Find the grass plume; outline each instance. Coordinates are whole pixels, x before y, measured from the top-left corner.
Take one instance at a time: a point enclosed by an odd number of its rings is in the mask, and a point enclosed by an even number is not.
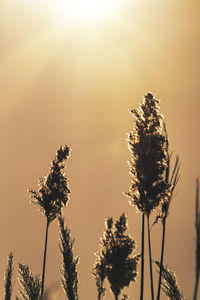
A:
[[[140,300],[143,300],[144,278],[144,215],[147,215],[147,222],[149,227],[149,214],[162,202],[168,197],[169,191],[169,187],[165,179],[165,174],[167,165],[168,142],[162,115],[160,113],[159,101],[154,98],[152,94],[148,93],[140,104],[139,109],[131,109],[131,113],[135,118],[135,127],[128,137],[128,145],[131,153],[130,168],[130,172],[132,180],[131,188],[127,194],[129,196],[131,204],[136,205],[137,209],[143,214],[142,219],[142,225],[141,254],[142,258],[141,263],[141,279]],[[149,257],[151,280],[151,286],[152,300],[154,300],[152,263],[151,254],[151,247],[150,232],[148,229],[149,253]]]
[[[21,285],[22,289],[21,291],[20,289],[20,294],[23,300],[38,300],[40,296],[41,285],[41,281],[39,276],[37,274],[36,276],[31,272],[29,267],[26,265],[22,264],[18,264],[18,275],[19,275],[18,279]]]
[[[6,300],[10,300],[12,295],[12,287],[13,283],[12,285],[13,268],[13,262],[14,258],[12,252],[11,252],[8,257],[7,267],[5,273],[4,278],[5,282],[4,287],[5,295],[4,299]]]
[[[186,299],[181,292],[177,281],[175,273],[167,266],[164,267],[164,266],[159,263],[161,262],[155,261],[155,265],[157,266],[158,270],[159,273],[161,268],[162,269],[162,273],[161,286],[162,289],[166,295],[170,300],[186,300]]]
[[[172,155],[168,155],[167,165],[166,174],[166,183],[168,183],[170,188],[168,189],[170,190],[169,197],[164,199],[166,200],[162,203],[162,209],[160,214],[158,215],[154,224],[155,225],[160,218],[162,222],[162,240],[161,251],[160,264],[162,267],[163,263],[164,255],[165,239],[166,225],[166,220],[169,214],[169,209],[173,195],[175,189],[179,180],[180,176],[179,174],[180,166],[179,156],[177,154],[175,161],[174,166],[171,174],[171,159]],[[163,268],[160,268],[158,285],[157,296],[157,300],[161,299],[160,298],[161,281],[162,273]]]
[[[77,269],[77,265],[79,261],[79,257],[74,257],[74,249],[73,251],[74,240],[72,240],[70,235],[70,231],[64,223],[64,218],[60,217],[59,217],[60,239],[59,249],[62,256],[62,262],[61,279],[62,285],[65,293],[68,299],[69,300],[78,300],[78,282]]]
[[[31,203],[36,204],[40,207],[40,209],[47,219],[48,223],[50,223],[54,220],[59,216],[62,215],[62,210],[63,204],[65,207],[68,201],[70,192],[68,185],[68,181],[65,176],[63,170],[65,166],[64,165],[65,160],[69,157],[70,151],[69,147],[65,145],[60,147],[57,151],[51,164],[51,167],[48,175],[43,179],[39,178],[39,188],[38,192],[33,190],[29,190],[32,199]]]
[[[39,178],[39,188],[38,192],[33,190],[29,190],[32,200],[32,204],[37,204],[42,212],[46,218],[46,228],[43,264],[42,279],[41,296],[43,296],[45,275],[46,259],[47,250],[48,232],[50,223],[55,220],[58,216],[62,215],[62,207],[66,205],[69,199],[70,189],[69,191],[68,182],[63,171],[64,167],[64,162],[69,156],[70,151],[69,147],[65,145],[60,147],[57,151],[51,164],[51,167],[48,175],[43,179]]]
[[[106,227],[103,238],[102,238],[100,247],[100,251],[97,255],[97,260],[94,266],[94,274],[97,279],[99,275],[100,265],[102,269],[102,280],[107,279],[110,285],[111,290],[116,300],[117,300],[120,294],[122,289],[129,286],[131,282],[135,280],[137,273],[136,271],[139,258],[138,254],[137,256],[132,256],[132,252],[135,248],[135,242],[130,236],[125,234],[125,232],[127,229],[127,217],[123,213],[117,222],[113,223],[113,219],[109,217],[106,221]]]
[[[167,150],[168,145],[166,133],[164,129],[164,124],[162,115],[159,112],[160,108],[159,105],[159,101],[154,98],[152,94],[148,93],[140,104],[139,109],[132,109],[131,114],[135,117],[136,121],[134,130],[128,135],[128,143],[131,154],[130,167],[130,171],[132,178],[132,184],[130,190],[127,194],[130,198],[131,203],[137,206],[138,210],[148,215],[167,197],[169,193],[165,178],[165,173],[167,165]]]

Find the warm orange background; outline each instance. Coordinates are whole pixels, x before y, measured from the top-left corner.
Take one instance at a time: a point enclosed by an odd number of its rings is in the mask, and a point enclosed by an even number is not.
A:
[[[45,224],[45,220],[36,207],[29,205],[28,188],[37,189],[37,179],[47,174],[54,153],[60,145],[67,144],[73,149],[66,170],[72,192],[70,201],[64,211],[64,215],[74,237],[76,254],[80,255],[79,274],[79,291],[81,300],[96,300],[96,291],[95,282],[91,274],[91,269],[94,262],[94,251],[98,250],[100,237],[104,229],[104,219],[111,216],[116,220],[124,211],[129,219],[129,231],[140,244],[140,216],[128,203],[128,199],[122,194],[129,189],[130,182],[127,161],[130,157],[125,140],[127,132],[132,130],[133,120],[128,111],[131,107],[137,107],[145,92],[152,91],[161,102],[161,112],[164,114],[170,139],[171,150],[180,154],[181,164],[181,179],[171,206],[171,210],[167,225],[165,263],[176,271],[180,285],[186,297],[191,300],[194,285],[195,247],[194,216],[195,178],[200,172],[200,143],[199,118],[200,108],[198,84],[199,80],[200,5],[198,0],[170,0],[166,1],[154,0],[133,0],[117,17],[97,24],[90,29],[80,25],[64,27],[52,17],[47,5],[40,5],[42,1],[0,0],[0,97],[1,101],[0,120],[1,145],[0,152],[1,244],[0,248],[1,296],[3,298],[3,279],[8,253],[13,250],[15,261],[15,296],[19,288],[16,276],[17,262],[28,264],[34,273],[41,274]],[[52,299],[65,299],[59,285],[60,258],[58,251],[58,230],[56,221],[50,226],[46,275],[46,287],[53,287],[58,296]],[[157,226],[152,232],[153,244],[153,258],[159,259],[160,243],[159,237],[161,226]],[[139,299],[139,282],[130,287],[127,291],[131,299]],[[104,299],[114,299],[109,291]],[[148,283],[146,299],[150,297]]]

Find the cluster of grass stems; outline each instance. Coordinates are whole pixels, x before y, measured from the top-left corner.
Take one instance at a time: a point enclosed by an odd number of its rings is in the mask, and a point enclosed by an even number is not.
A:
[[[139,108],[129,110],[135,119],[133,130],[128,136],[128,146],[131,153],[130,165],[131,185],[129,190],[126,194],[130,200],[130,204],[136,207],[141,214],[141,252],[133,255],[135,248],[135,240],[126,233],[128,220],[124,213],[115,223],[112,218],[106,219],[104,235],[100,240],[100,247],[96,254],[96,260],[92,269],[97,289],[97,299],[101,300],[106,294],[105,281],[107,280],[115,300],[124,300],[128,298],[127,294],[121,295],[121,291],[136,279],[138,266],[140,261],[140,300],[144,300],[144,293],[146,273],[144,268],[145,252],[145,235],[147,230],[148,243],[150,286],[149,300],[160,299],[162,290],[167,297],[172,300],[181,300],[185,299],[180,289],[174,272],[167,266],[163,266],[164,258],[166,225],[168,220],[170,204],[173,197],[175,188],[179,180],[180,161],[177,154],[174,165],[172,165],[172,154],[169,154],[169,141],[164,119],[160,112],[159,101],[154,98],[152,94],[148,93],[141,102]],[[67,205],[70,193],[68,181],[63,170],[70,153],[69,146],[61,146],[57,151],[52,162],[48,175],[43,179],[39,179],[39,191],[30,190],[31,202],[38,206],[46,219],[46,224],[42,276],[33,274],[29,267],[21,263],[18,264],[18,278],[21,288],[15,299],[43,300],[48,298],[45,288],[45,274],[49,226],[57,218],[60,234],[59,248],[62,259],[60,275],[64,294],[68,300],[78,300],[78,281],[77,266],[80,258],[74,255],[74,241],[71,237],[70,231],[65,224],[62,207]],[[199,197],[199,182],[197,178],[196,188],[195,228],[196,232],[196,251],[195,280],[193,300],[197,300],[200,269],[200,220]],[[7,267],[5,272],[4,291],[4,300],[10,300],[13,292],[13,273],[14,257],[11,251],[8,257]],[[152,260],[151,230],[157,223],[162,225],[162,238],[160,260]],[[155,296],[155,288],[153,267],[159,272],[157,291]],[[153,211],[157,211],[157,215],[150,224]]]

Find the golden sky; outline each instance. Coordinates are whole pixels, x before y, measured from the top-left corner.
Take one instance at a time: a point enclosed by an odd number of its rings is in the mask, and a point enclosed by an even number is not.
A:
[[[125,139],[133,127],[133,120],[127,109],[137,107],[145,94],[150,90],[161,102],[161,112],[165,116],[170,142],[170,146],[174,153],[179,153],[181,162],[181,177],[176,196],[173,200],[167,225],[165,263],[175,270],[182,290],[188,299],[192,297],[194,282],[194,260],[195,242],[194,219],[195,179],[200,172],[200,143],[199,118],[200,106],[198,89],[200,70],[199,52],[200,38],[200,6],[198,0],[131,0],[116,1],[117,5],[108,8],[104,14],[94,17],[88,22],[82,18],[70,19],[63,1],[29,0],[0,0],[0,97],[1,101],[0,120],[1,147],[0,152],[0,180],[1,216],[0,220],[1,236],[0,256],[1,276],[1,290],[3,290],[3,275],[6,265],[6,258],[11,250],[14,254],[16,271],[18,262],[28,264],[34,273],[41,274],[45,224],[45,218],[38,212],[36,207],[30,205],[27,190],[31,188],[37,189],[37,179],[47,174],[55,151],[60,145],[68,144],[72,150],[71,156],[66,165],[66,171],[72,192],[68,207],[64,209],[64,215],[74,237],[76,254],[80,255],[79,274],[79,284],[80,300],[91,300],[96,298],[95,282],[91,274],[91,269],[94,262],[94,251],[98,250],[100,238],[104,229],[104,219],[108,217],[118,218],[125,211],[129,220],[129,231],[139,246],[141,217],[129,203],[123,192],[129,190],[130,180],[127,162],[130,156]],[[54,287],[59,299],[65,299],[59,285],[60,258],[58,251],[58,233],[56,221],[50,227],[47,259],[46,280],[46,287]],[[161,229],[159,225],[152,231],[153,245],[153,258],[159,258],[160,248],[159,234]],[[139,282],[130,287],[127,291],[131,298],[137,299],[139,295]],[[104,300],[110,300],[114,297],[108,292]],[[19,287],[15,278],[15,295]]]

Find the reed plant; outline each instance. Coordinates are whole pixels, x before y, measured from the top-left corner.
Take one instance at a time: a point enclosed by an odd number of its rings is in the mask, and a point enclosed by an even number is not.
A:
[[[144,281],[144,245],[145,223],[145,215],[147,220],[149,257],[150,274],[151,284],[151,298],[154,300],[154,294],[153,275],[152,264],[151,243],[149,217],[152,211],[154,210],[169,197],[169,185],[165,179],[165,175],[167,166],[168,142],[167,135],[165,129],[163,116],[160,113],[159,100],[156,100],[151,93],[148,93],[140,104],[139,108],[130,110],[131,114],[135,117],[135,125],[133,131],[128,136],[128,144],[131,155],[130,165],[131,185],[129,192],[125,194],[129,196],[131,205],[135,205],[142,214],[142,222],[141,255],[141,276],[140,299],[143,300]]]
[[[103,286],[104,278],[109,282],[110,288],[116,300],[118,300],[122,289],[129,286],[132,281],[135,281],[137,273],[137,266],[139,258],[139,255],[132,256],[132,253],[135,248],[135,242],[129,235],[125,234],[127,227],[127,218],[125,214],[122,214],[120,218],[114,224],[112,218],[108,218],[105,223],[106,226],[103,237],[100,244],[100,251],[96,253],[97,259],[93,270],[93,274],[96,280],[97,289],[98,293],[98,299],[101,299],[101,296],[105,290]]]
[[[157,300],[161,299],[160,298],[161,281],[163,268],[164,251],[165,245],[166,221],[169,214],[169,209],[173,194],[176,186],[179,180],[180,176],[179,174],[180,166],[179,156],[177,154],[175,161],[174,168],[173,166],[172,174],[170,174],[171,166],[171,159],[172,155],[168,155],[167,167],[166,172],[166,181],[169,185],[170,189],[170,193],[168,198],[165,198],[165,201],[162,203],[161,208],[161,213],[157,215],[156,219],[154,223],[155,224],[160,219],[161,219],[162,229],[162,241],[161,252],[160,263],[159,265],[161,266],[159,274],[158,288],[157,293]]]
[[[63,171],[64,167],[64,162],[69,156],[70,151],[69,147],[65,145],[60,147],[57,151],[55,156],[51,164],[51,167],[48,175],[43,179],[39,178],[39,191],[29,190],[32,200],[32,204],[37,204],[42,212],[46,218],[46,226],[45,243],[43,259],[42,283],[41,286],[41,297],[43,296],[44,288],[45,273],[46,259],[47,250],[48,232],[50,223],[54,221],[58,216],[62,215],[62,207],[66,205],[69,199],[70,189],[69,191],[68,182]]]
[[[93,275],[95,279],[97,290],[97,299],[102,300],[106,291],[105,284],[106,280],[115,300],[125,300],[129,296],[125,294],[121,296],[122,290],[136,280],[139,260],[141,259],[140,290],[140,300],[144,300],[144,292],[145,286],[144,281],[146,273],[144,271],[145,245],[144,241],[147,226],[150,279],[150,295],[148,299],[154,299],[153,265],[159,274],[157,294],[156,299],[160,300],[162,290],[169,300],[186,300],[178,284],[175,272],[163,263],[164,259],[166,224],[170,209],[172,198],[179,179],[180,164],[179,155],[176,156],[174,166],[172,162],[172,154],[169,154],[169,141],[164,119],[160,112],[159,100],[156,100],[152,94],[148,93],[141,102],[138,109],[131,109],[131,113],[135,119],[133,130],[128,136],[128,146],[131,153],[130,166],[131,186],[127,195],[132,206],[133,204],[141,214],[141,253],[133,255],[136,243],[131,236],[127,234],[128,222],[127,216],[123,213],[115,223],[112,218],[106,219],[103,236],[100,240],[100,248],[96,255],[96,259],[93,269]],[[47,176],[39,180],[39,191],[30,190],[31,202],[38,205],[46,219],[46,228],[42,272],[42,276],[34,275],[28,266],[23,264],[18,264],[18,278],[20,285],[20,298],[16,296],[15,300],[48,300],[48,293],[44,291],[45,269],[46,264],[47,246],[49,225],[57,218],[60,232],[59,248],[62,260],[61,271],[61,283],[65,296],[69,300],[78,300],[78,273],[77,269],[79,258],[74,253],[74,241],[71,237],[70,229],[65,224],[62,209],[68,204],[70,191],[68,181],[64,173],[65,161],[69,158],[70,150],[68,146],[61,146],[57,151],[51,164],[50,170]],[[194,285],[193,300],[198,300],[198,289],[200,273],[200,220],[199,197],[199,178],[196,182],[195,222],[196,240],[195,281]],[[152,260],[151,229],[158,223],[162,224],[162,238],[160,260]],[[4,300],[11,300],[13,287],[13,256],[12,251],[9,255],[4,278]],[[150,217],[155,210],[157,213],[154,223],[150,224]]]
[[[164,266],[159,263],[161,262],[155,261],[156,266],[158,267],[159,272],[160,274],[160,270],[162,270],[161,285],[161,287],[163,291],[170,300],[186,300],[186,298],[185,298],[180,290],[179,284],[178,284],[175,272],[171,270],[168,266]]]
[[[40,278],[38,275],[34,275],[31,271],[29,267],[26,265],[18,263],[18,279],[20,283],[22,290],[20,290],[20,295],[22,299],[27,300],[37,300],[39,299],[41,287],[42,283]]]
[[[73,247],[74,245],[74,241],[71,237],[70,231],[64,223],[64,218],[60,217],[59,218],[60,238],[60,242],[59,247],[62,258],[61,280],[63,288],[68,300],[77,300],[79,299],[78,294],[78,282],[77,265],[79,261],[79,257],[74,257],[74,251]]]

